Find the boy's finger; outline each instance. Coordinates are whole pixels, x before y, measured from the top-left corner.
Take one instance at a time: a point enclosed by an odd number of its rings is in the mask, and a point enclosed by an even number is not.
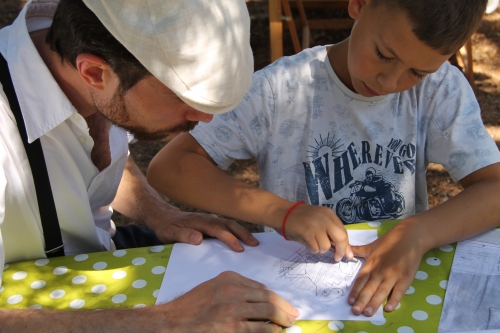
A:
[[[369,245],[364,245],[360,246],[351,246],[351,249],[354,256],[359,257],[367,258],[369,254]]]
[[[334,248],[336,249],[333,251],[334,257],[334,261],[337,262],[341,261],[342,259],[345,255],[345,249],[343,247],[336,245]]]
[[[349,244],[347,233],[346,229],[340,230],[338,229],[334,230],[330,230],[332,229],[328,230],[328,236],[329,236],[331,240],[331,244],[335,249],[334,256],[334,260],[336,261],[340,261],[346,254],[346,249],[348,248]]]
[[[346,253],[345,255],[348,260],[350,260],[354,258],[354,254],[352,250],[352,248],[350,244],[348,244],[348,246],[346,248]]]
[[[307,251],[311,253],[311,254],[315,254],[319,253],[319,248],[316,239],[314,238],[312,242],[309,241],[305,239],[298,241],[306,247]]]
[[[319,253],[324,253],[328,252],[332,248],[331,241],[326,233],[319,233],[314,237],[316,237],[316,241],[318,245],[319,249]]]
[[[397,306],[402,298],[406,292],[408,288],[407,284],[403,282],[397,282],[392,291],[391,295],[385,306],[385,310],[389,312],[394,310]]]
[[[373,296],[378,288],[381,282],[380,280],[376,279],[372,277],[366,283],[363,288],[359,293],[357,298],[353,305],[352,310],[353,314],[361,314],[365,309],[367,305],[371,300]]]
[[[361,291],[364,287],[368,281],[370,277],[370,274],[361,269],[361,270],[357,276],[351,291],[349,295],[348,302],[352,306],[356,301]]]
[[[371,299],[366,306],[363,312],[366,316],[372,316],[377,310],[389,294],[394,285],[394,281],[383,281],[378,287],[376,291],[373,295]]]

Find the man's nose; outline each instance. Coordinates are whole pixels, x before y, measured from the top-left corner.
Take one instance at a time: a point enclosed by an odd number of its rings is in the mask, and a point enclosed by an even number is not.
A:
[[[186,115],[186,119],[190,121],[196,121],[209,122],[212,120],[214,115],[201,112],[197,110],[191,109]]]

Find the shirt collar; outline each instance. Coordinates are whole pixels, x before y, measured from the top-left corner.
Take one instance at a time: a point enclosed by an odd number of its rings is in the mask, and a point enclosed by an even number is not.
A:
[[[30,37],[29,32],[47,28],[51,25],[53,17],[58,1],[40,0],[34,0],[27,3],[17,18],[9,29],[7,46],[7,50],[1,50],[6,57],[15,89],[23,115],[28,136],[28,140],[30,143],[47,133],[63,122],[70,116],[77,112],[59,86],[42,60]]]

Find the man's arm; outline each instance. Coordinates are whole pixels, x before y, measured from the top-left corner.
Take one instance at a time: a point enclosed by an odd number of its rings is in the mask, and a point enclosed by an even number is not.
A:
[[[292,326],[299,313],[287,302],[258,282],[247,279],[235,273],[226,272],[198,286],[189,292],[169,303],[161,305],[136,309],[117,309],[97,311],[77,311],[25,310],[0,310],[0,332],[72,332],[77,333],[81,332],[104,333],[118,332],[122,333],[133,332],[176,332],[180,333],[207,332],[231,333],[236,332],[281,332],[283,326],[288,327]],[[273,323],[264,323],[268,319]]]
[[[476,171],[461,180],[460,184],[464,187],[463,191],[449,200],[429,210],[408,218],[400,222],[389,232],[371,244],[353,248],[355,255],[364,257],[368,260],[359,273],[348,300],[353,306],[353,313],[358,314],[363,313],[368,316],[372,316],[392,290],[391,296],[385,307],[385,311],[392,311],[397,305],[413,280],[422,257],[428,250],[447,244],[468,238],[500,225],[500,162]]]
[[[182,133],[162,149],[155,157],[150,164],[147,177],[150,184],[160,192],[177,201],[185,203],[201,209],[271,227],[277,230],[281,230],[282,221],[287,212],[294,203],[268,192],[241,182],[231,177],[219,169],[211,158],[196,140],[189,133]],[[304,244],[311,253],[328,252],[334,244],[336,248],[335,259],[340,260],[343,256],[352,257],[352,252],[348,243],[347,233],[343,225],[332,210],[328,208],[308,205],[298,205],[288,217],[285,230],[288,238]]]
[[[181,242],[199,245],[203,239],[203,234],[218,238],[223,241],[232,249],[239,252],[245,250],[238,240],[242,240],[246,244],[252,246],[258,245],[258,241],[245,229],[234,221],[219,218],[215,215],[183,212],[168,203],[147,183],[146,179],[134,161],[129,157],[115,198],[111,206],[122,214],[145,224],[149,229],[153,230],[159,239],[166,243]]]

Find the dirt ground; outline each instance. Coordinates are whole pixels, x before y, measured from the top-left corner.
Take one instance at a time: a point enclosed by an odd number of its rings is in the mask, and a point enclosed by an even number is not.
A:
[[[473,45],[473,62],[475,75],[476,95],[481,106],[483,120],[489,133],[496,141],[498,146],[500,139],[500,59],[497,55],[500,49],[500,9],[493,13],[485,16],[478,30],[472,37]],[[249,11],[251,18],[251,44],[254,54],[256,71],[269,64],[270,53],[269,46],[269,32],[267,8],[267,1],[248,2]],[[446,171],[440,165],[431,165],[427,173],[429,201],[431,207],[445,201],[461,191],[460,185],[453,182]],[[131,154],[144,173],[151,159],[166,143],[148,143],[138,142],[130,147]],[[227,171],[230,175],[257,187],[259,182],[255,162],[251,160],[235,162]],[[314,42],[311,46],[329,44],[339,42],[349,35],[349,30],[319,30],[311,32]],[[16,16],[25,1],[13,0],[0,0],[0,28],[10,23]],[[344,17],[346,13],[337,9],[333,10],[324,9],[320,10],[307,10],[308,17],[315,18]],[[293,55],[293,48],[289,33],[285,31],[284,43],[285,55]],[[116,213],[112,216],[117,224],[136,223]],[[197,211],[189,206],[174,204],[188,211]],[[244,222],[243,224],[252,230],[253,228]]]

